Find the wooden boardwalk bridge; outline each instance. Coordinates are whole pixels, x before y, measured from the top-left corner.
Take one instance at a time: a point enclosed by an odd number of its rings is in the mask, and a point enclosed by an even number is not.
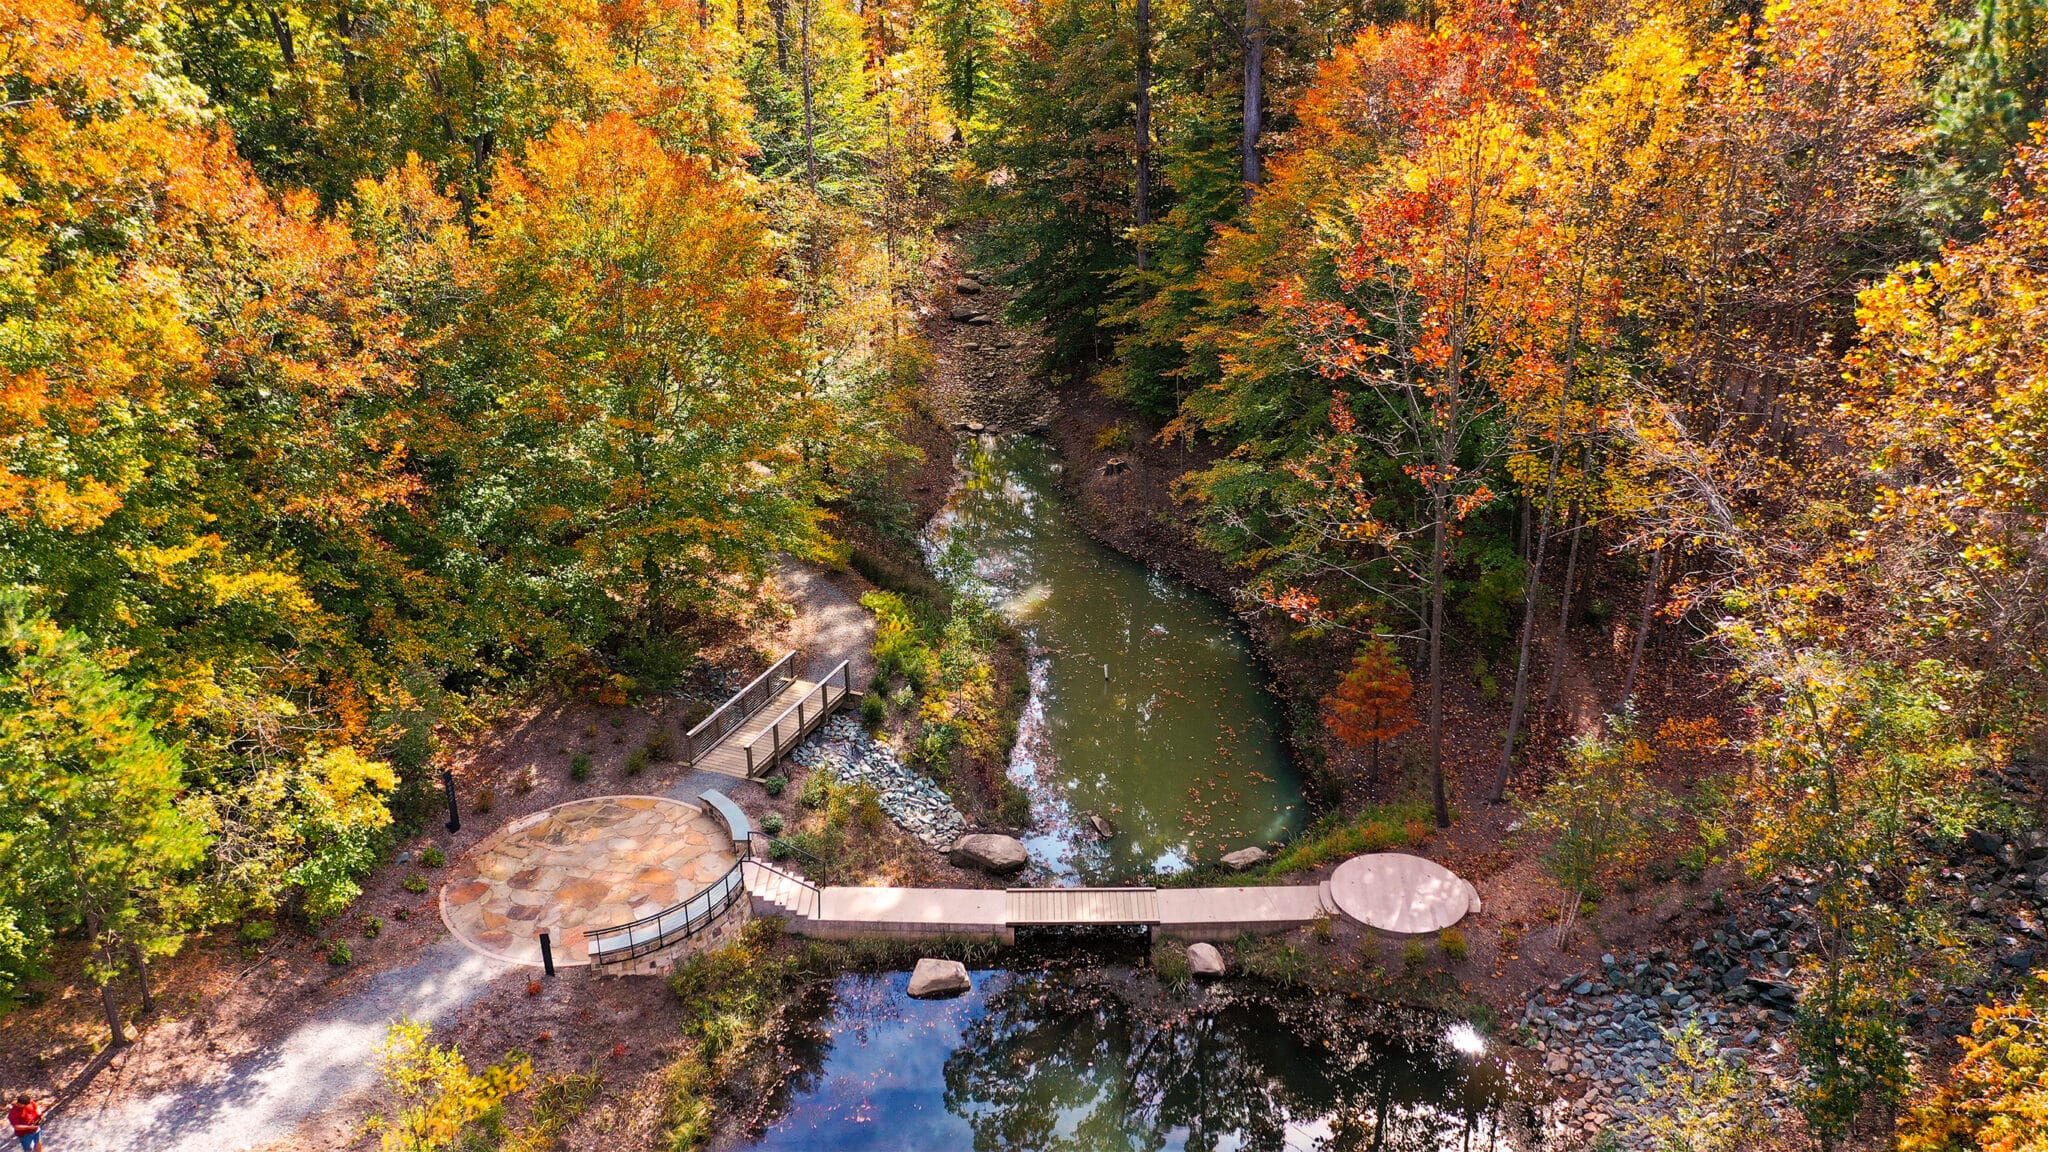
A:
[[[814,681],[795,676],[797,654],[791,651],[707,716],[683,738],[684,765],[743,779],[764,775],[840,707],[861,694],[852,690],[849,663],[843,660]]]

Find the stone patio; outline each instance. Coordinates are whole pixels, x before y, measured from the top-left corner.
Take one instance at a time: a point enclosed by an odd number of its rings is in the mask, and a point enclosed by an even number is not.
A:
[[[713,816],[691,805],[658,797],[616,796],[568,802],[523,818],[481,840],[453,865],[440,895],[441,916],[453,934],[471,949],[488,956],[539,966],[538,935],[547,931],[557,966],[589,964],[582,930],[603,928],[651,914],[683,901],[726,873],[736,863],[731,838]]]

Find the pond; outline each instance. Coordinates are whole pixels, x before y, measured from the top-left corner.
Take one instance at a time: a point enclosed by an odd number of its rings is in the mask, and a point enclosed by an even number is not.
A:
[[[926,551],[936,572],[954,591],[996,604],[1021,632],[1029,649],[1031,690],[1011,759],[1010,775],[1033,796],[1035,829],[1025,841],[1036,863],[1055,878],[1094,883],[1124,881],[1175,871],[1237,848],[1286,840],[1306,818],[1300,779],[1281,742],[1281,714],[1240,626],[1217,599],[1100,546],[1071,518],[1057,489],[1061,464],[1051,446],[1035,438],[985,436],[966,442],[958,459],[960,483],[925,535]],[[1088,830],[1090,814],[1109,820],[1117,834],[1104,840]]]
[[[1475,1149],[1528,1147],[1526,1106],[1503,1068],[1485,1055],[1470,1030],[1419,1017],[1319,1038],[1270,1004],[1230,1003],[1204,1009],[1205,991],[1176,997],[1147,974],[1124,968],[1083,971],[975,972],[975,990],[953,1001],[912,1001],[906,973],[840,976],[824,1014],[791,1056],[800,1067],[777,1121],[743,1145],[768,1152],[951,1150],[985,1152],[1148,1152],[1155,1150]]]

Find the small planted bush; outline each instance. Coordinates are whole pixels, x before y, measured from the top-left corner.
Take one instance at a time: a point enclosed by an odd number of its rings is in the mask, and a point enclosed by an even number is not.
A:
[[[863,723],[871,730],[880,728],[886,718],[887,706],[885,699],[879,693],[871,692],[863,696],[861,704],[861,715]]]
[[[648,738],[645,745],[645,751],[650,761],[657,763],[664,763],[674,760],[676,751],[675,738],[667,728],[663,727],[655,730]]]
[[[572,780],[580,782],[588,779],[591,772],[591,757],[586,753],[579,752],[572,757],[570,765],[570,776]]]
[[[764,789],[770,797],[779,797],[787,787],[788,781],[787,777],[776,773],[765,778],[761,782]]]
[[[1454,962],[1460,962],[1466,959],[1469,953],[1469,944],[1464,934],[1456,929],[1446,929],[1438,934],[1438,944],[1443,956]]]
[[[375,939],[380,935],[383,925],[381,918],[374,916],[369,916],[362,923],[362,934],[365,939]]]
[[[437,846],[429,846],[420,853],[420,861],[423,866],[431,868],[437,868],[445,866],[447,859],[444,851]]]
[[[650,759],[650,755],[646,747],[633,750],[624,761],[624,772],[629,775],[637,775],[647,767]]]
[[[496,798],[495,791],[492,787],[486,786],[480,789],[475,799],[473,807],[479,813],[489,813],[495,806]]]
[[[274,938],[276,927],[274,922],[265,920],[250,920],[241,924],[237,932],[238,937],[243,943],[252,945],[265,943]]]
[[[402,886],[406,891],[417,894],[427,892],[430,883],[422,875],[414,874],[409,876],[402,882]]]
[[[1423,942],[1418,938],[1409,940],[1403,948],[1402,957],[1404,966],[1411,971],[1419,967],[1426,962],[1428,954]]]
[[[762,822],[763,831],[772,836],[779,835],[785,827],[785,821],[780,813],[769,813],[763,817]]]
[[[339,967],[349,965],[352,961],[352,951],[348,943],[344,940],[337,939],[329,943],[326,953],[327,962],[331,965]]]

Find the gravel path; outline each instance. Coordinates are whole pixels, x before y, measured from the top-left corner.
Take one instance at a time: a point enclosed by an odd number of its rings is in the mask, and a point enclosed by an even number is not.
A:
[[[236,1063],[225,1074],[108,1109],[103,1102],[121,1084],[117,1069],[111,1069],[45,1126],[50,1146],[71,1152],[236,1152],[287,1140],[300,1123],[337,1105],[344,1098],[373,1085],[376,1079],[375,1050],[392,1018],[403,1014],[434,1023],[446,1021],[514,966],[477,955],[450,938],[426,947],[413,963],[381,972],[276,1043]]]
[[[852,682],[857,690],[864,689],[874,673],[871,651],[874,639],[874,619],[854,595],[835,583],[826,571],[816,565],[787,560],[776,573],[776,583],[798,615],[791,641],[805,654],[800,675],[811,680],[823,675],[843,659],[849,662]]]

